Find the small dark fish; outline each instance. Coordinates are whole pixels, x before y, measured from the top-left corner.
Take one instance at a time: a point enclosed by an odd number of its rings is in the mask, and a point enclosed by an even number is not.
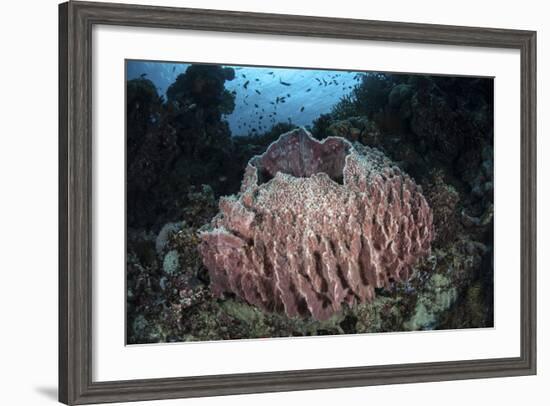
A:
[[[315,78],[315,80],[317,80],[320,84],[321,82],[321,80],[319,78]]]
[[[257,94],[261,94],[261,92],[259,90],[255,89],[255,91]]]
[[[338,83],[335,79],[334,82],[337,86],[338,84]]]
[[[290,94],[286,94],[288,95],[286,96],[290,98],[292,96]]]
[[[241,77],[246,78],[246,75],[244,74],[241,75],[243,76]]]
[[[249,81],[248,80],[244,83],[243,87],[244,87],[246,90],[249,84]]]
[[[275,102],[270,102],[270,104],[275,105]]]
[[[143,73],[139,76],[142,78],[145,78],[147,75],[147,73]]]
[[[291,86],[291,83],[285,82],[280,79],[280,84],[281,84],[285,86]]]
[[[303,112],[305,108],[303,105],[300,110],[300,112]]]
[[[258,104],[254,104],[255,108],[258,108],[259,107]]]
[[[259,119],[262,120],[263,118],[262,114],[261,116],[260,114]]]
[[[327,86],[327,84],[328,84],[324,78],[322,80],[324,85]]]
[[[311,88],[309,88],[305,91],[308,92],[312,91],[311,90]]]
[[[234,89],[231,93],[231,94],[236,95],[237,93]]]
[[[267,73],[270,75],[273,75],[275,73],[272,71]]]
[[[176,67],[174,65],[172,68],[172,72],[174,72]]]
[[[257,78],[255,78],[255,81],[259,82],[259,79]]]

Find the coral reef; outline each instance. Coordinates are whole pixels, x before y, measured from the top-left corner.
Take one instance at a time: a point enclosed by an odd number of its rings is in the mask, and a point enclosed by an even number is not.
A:
[[[226,90],[224,84],[234,78],[234,69],[210,65],[192,65],[167,89],[166,100],[158,95],[156,89],[149,80],[141,78],[128,81],[127,114],[129,124],[127,133],[128,143],[127,183],[128,223],[131,228],[157,228],[179,216],[183,208],[192,204],[181,191],[204,184],[221,193],[232,192],[227,187],[227,178],[233,177],[237,180],[241,170],[233,165],[231,134],[227,123],[222,116],[231,112],[235,96]],[[214,177],[210,174],[217,172],[225,173]]]
[[[486,245],[463,238],[446,244],[444,248],[435,248],[431,255],[420,259],[411,278],[395,284],[392,290],[380,290],[372,301],[344,307],[327,320],[320,321],[309,318],[290,318],[283,312],[265,312],[237,297],[216,298],[211,295],[208,277],[197,248],[200,241],[197,230],[179,222],[168,225],[156,236],[142,233],[132,234],[129,242],[134,249],[128,259],[128,291],[129,307],[128,342],[133,343],[205,340],[344,334],[492,326],[492,296],[482,293],[492,290],[484,285],[492,281],[491,273],[480,271],[489,268],[482,263],[490,259],[491,253]],[[178,255],[178,268],[174,274],[166,274],[162,268],[166,258],[173,256],[175,251]],[[162,249],[157,253],[155,245]]]
[[[379,146],[382,142],[382,135],[374,122],[363,116],[357,117],[350,117],[344,120],[340,120],[330,123],[323,132],[325,138],[330,136],[334,137],[335,136],[344,138],[352,142],[358,142],[364,145],[374,147]]]
[[[373,300],[376,288],[391,288],[395,282],[408,279],[417,259],[428,254],[433,235],[431,210],[416,183],[397,168],[379,151],[358,144],[354,146],[343,138],[331,137],[319,142],[302,128],[284,134],[261,155],[251,159],[247,167],[239,195],[220,198],[220,213],[201,234],[200,252],[210,273],[212,293],[216,296],[231,292],[266,311],[284,311],[289,317],[308,316],[324,321],[342,309],[342,304],[352,305]]]
[[[127,215],[127,344],[271,337],[279,337],[488,327],[493,326],[493,81],[488,79],[375,73],[361,74],[360,83],[329,112],[319,116],[310,129],[316,141],[302,137],[301,143],[275,143],[280,135],[296,128],[286,116],[264,132],[235,137],[224,118],[244,96],[225,87],[239,71],[212,65],[192,65],[175,80],[164,98],[145,75],[127,82]],[[357,235],[361,218],[353,224],[344,214],[360,217],[373,209],[373,201],[352,212],[349,205],[357,201],[358,183],[365,185],[379,174],[390,189],[385,170],[392,172],[392,181],[407,179],[419,186],[412,195],[422,194],[433,215],[431,252],[412,256],[397,278],[381,271],[382,267],[348,278],[361,243]],[[362,236],[380,242],[379,258],[369,260],[391,263],[394,254],[384,246],[390,234],[375,212],[374,223],[383,226],[369,231]],[[297,317],[290,317],[273,280],[277,271],[293,287],[284,301],[294,305]],[[342,199],[342,190],[356,186],[349,200]],[[233,268],[231,283],[220,270]],[[215,267],[205,268],[203,257],[210,258]],[[331,223],[331,230],[311,225]],[[297,203],[283,211],[287,200]],[[297,269],[292,278],[283,270]],[[344,176],[354,168],[359,176]],[[276,231],[284,225],[287,237]],[[207,239],[213,248],[204,253]],[[260,210],[268,204],[277,211]],[[300,299],[299,290],[310,292]],[[341,229],[357,232],[342,235]],[[272,277],[258,278],[264,271]],[[260,264],[260,273],[250,271]],[[269,294],[260,300],[254,295]],[[250,293],[242,294],[243,285]]]
[[[424,187],[426,199],[433,211],[433,216],[435,233],[434,246],[440,246],[455,239],[462,229],[458,208],[460,199],[460,195],[454,187],[445,183],[442,172],[437,170],[430,178],[430,180]]]

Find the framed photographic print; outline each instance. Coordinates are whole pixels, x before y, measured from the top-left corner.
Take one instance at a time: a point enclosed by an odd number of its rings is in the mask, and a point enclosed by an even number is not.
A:
[[[535,143],[536,85],[535,32],[526,31],[99,3],[71,2],[60,4],[60,110],[60,267],[59,398],[66,405],[536,374],[535,221]]]

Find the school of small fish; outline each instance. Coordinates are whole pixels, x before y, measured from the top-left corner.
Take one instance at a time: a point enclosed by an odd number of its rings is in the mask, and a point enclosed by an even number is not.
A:
[[[289,75],[289,69],[282,68],[265,72],[265,68],[241,67],[233,67],[237,73],[235,80],[225,85],[234,89],[232,93],[237,96],[235,108],[243,110],[236,114],[237,120],[233,122],[235,135],[258,134],[268,130],[275,124],[279,122],[294,122],[300,125],[300,115],[309,112],[318,116],[321,112],[315,111],[320,101],[329,96],[340,95],[335,101],[345,94],[349,93],[361,79],[362,73],[345,71],[299,70],[292,69],[293,72],[305,72],[301,75]],[[307,98],[301,97],[300,104],[292,103],[290,99],[308,94]],[[285,108],[285,113],[281,114],[282,107],[286,107],[291,104],[293,109]],[[238,106],[241,101],[243,106]],[[289,76],[295,79],[289,80]],[[233,117],[229,117],[230,121]]]
[[[235,98],[235,108],[232,114],[226,116],[234,135],[242,135],[259,134],[269,130],[276,123],[287,122],[299,125],[308,125],[321,114],[325,113],[345,95],[350,93],[360,81],[363,73],[348,71],[256,67],[246,66],[228,66],[235,70],[235,79],[225,83],[226,88]],[[151,70],[137,72],[133,75],[153,80],[161,94],[165,92],[168,86],[176,77],[187,69],[188,64],[164,64],[163,70],[150,64]]]

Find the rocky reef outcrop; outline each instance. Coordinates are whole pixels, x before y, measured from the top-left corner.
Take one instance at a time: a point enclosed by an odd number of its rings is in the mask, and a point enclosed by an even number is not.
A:
[[[128,224],[130,228],[153,229],[158,230],[163,224],[179,217],[182,209],[193,204],[182,192],[206,183],[215,191],[224,194],[230,193],[227,180],[234,178],[237,184],[240,177],[241,168],[231,165],[234,160],[230,128],[222,116],[231,112],[234,106],[234,95],[225,89],[225,83],[234,79],[234,69],[217,66],[193,64],[169,86],[165,96],[159,95],[153,83],[144,77],[127,81],[127,184]],[[224,177],[211,175],[218,172],[223,173]]]
[[[415,263],[430,252],[433,237],[432,212],[418,185],[378,150],[333,136],[317,142],[305,129],[298,129],[284,134],[261,155],[249,160],[239,194],[220,198],[220,213],[202,230],[199,251],[210,274],[212,295],[217,296],[230,292],[265,311],[285,312],[288,317],[298,316],[324,320],[341,310],[344,303],[349,306],[374,300],[376,288],[391,288],[395,282],[407,280]]]

